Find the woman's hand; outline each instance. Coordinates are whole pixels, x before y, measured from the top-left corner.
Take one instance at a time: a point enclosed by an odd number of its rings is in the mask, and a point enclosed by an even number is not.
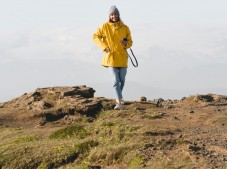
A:
[[[121,42],[124,47],[128,46],[127,45],[127,41],[122,40]]]
[[[103,51],[108,52],[110,52],[110,48],[108,47]]]

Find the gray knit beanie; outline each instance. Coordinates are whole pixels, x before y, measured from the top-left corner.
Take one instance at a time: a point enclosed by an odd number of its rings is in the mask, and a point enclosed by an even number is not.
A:
[[[114,13],[118,14],[120,16],[119,10],[115,7],[117,6],[111,6],[109,13],[109,15],[113,14]]]

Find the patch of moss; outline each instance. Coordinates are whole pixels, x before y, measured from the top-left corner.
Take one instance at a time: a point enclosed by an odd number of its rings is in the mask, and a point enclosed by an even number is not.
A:
[[[186,142],[183,140],[178,140],[178,144],[181,145],[185,144]]]
[[[112,110],[114,106],[111,102],[102,101],[104,102],[101,103],[102,105],[103,110]]]
[[[88,157],[88,161],[92,164],[109,165],[122,163],[124,160],[125,154],[126,156],[128,152],[128,148],[127,145],[123,144],[119,145],[109,145],[104,148],[105,147],[100,147],[100,146],[95,149],[93,149],[90,153]]]
[[[37,168],[38,169],[48,169],[48,165],[44,162],[40,164]]]
[[[87,141],[82,143],[78,145],[77,144],[78,150],[79,153],[84,153],[88,152],[91,148],[97,146],[98,144],[98,142],[97,141],[89,140],[91,141]]]
[[[129,167],[137,167],[144,163],[144,159],[141,157],[136,157],[129,162]]]
[[[121,130],[118,134],[118,138],[120,141],[124,139],[125,135],[125,131],[123,130]]]
[[[110,110],[111,111],[105,111],[101,112],[98,114],[97,115],[97,120],[102,119],[104,119],[109,116],[114,112]]]
[[[103,122],[103,124],[101,125],[109,127],[114,126],[114,122],[109,121],[105,122],[107,121]]]
[[[36,135],[24,135],[26,136],[22,136],[15,139],[14,142],[19,143],[29,142],[37,140],[37,139]]]
[[[59,94],[55,93],[51,94],[48,94],[47,97],[48,99],[55,100],[59,98]]]
[[[82,139],[89,135],[90,133],[83,127],[85,126],[79,125],[74,125],[67,127],[56,131],[49,136],[50,139],[63,139],[75,137],[81,139]]]
[[[88,141],[83,142],[79,144],[75,144],[71,146],[62,146],[54,147],[55,149],[57,148],[59,152],[54,153],[55,155],[55,156],[48,160],[48,166],[51,166],[55,168],[69,163],[73,162],[79,157],[81,157],[77,160],[79,160],[81,164],[89,153],[91,149],[99,144],[97,141],[92,140],[88,140]]]
[[[53,151],[57,152],[61,152],[65,147],[63,145],[59,145],[57,146],[56,146],[52,148],[53,150]]]
[[[155,112],[151,114],[145,114],[140,117],[143,119],[155,119],[162,118],[164,114],[165,113]]]

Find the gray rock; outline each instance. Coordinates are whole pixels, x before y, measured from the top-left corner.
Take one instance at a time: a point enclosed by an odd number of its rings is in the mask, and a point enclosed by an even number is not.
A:
[[[188,149],[194,152],[197,152],[203,149],[201,147],[196,144],[198,143],[193,143],[195,144],[190,144],[188,147]]]
[[[42,100],[42,94],[41,93],[36,91],[36,93],[35,91],[32,95],[34,99],[34,101],[38,101]]]
[[[147,98],[144,96],[143,96],[138,100],[141,101],[147,101]]]
[[[94,96],[95,90],[92,88],[84,86],[75,86],[77,87],[70,88],[70,89],[63,92],[62,91],[62,95],[63,97],[68,96],[74,96],[78,95],[85,98],[93,98]]]
[[[156,107],[162,107],[162,102],[164,102],[164,99],[160,98],[157,100]]]
[[[181,100],[182,101],[186,100],[186,97],[182,97]]]

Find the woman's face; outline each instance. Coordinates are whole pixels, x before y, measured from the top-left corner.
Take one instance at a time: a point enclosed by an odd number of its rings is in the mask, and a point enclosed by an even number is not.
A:
[[[120,21],[119,20],[119,15],[115,13],[111,13],[113,14],[110,14],[110,19],[114,22]]]

